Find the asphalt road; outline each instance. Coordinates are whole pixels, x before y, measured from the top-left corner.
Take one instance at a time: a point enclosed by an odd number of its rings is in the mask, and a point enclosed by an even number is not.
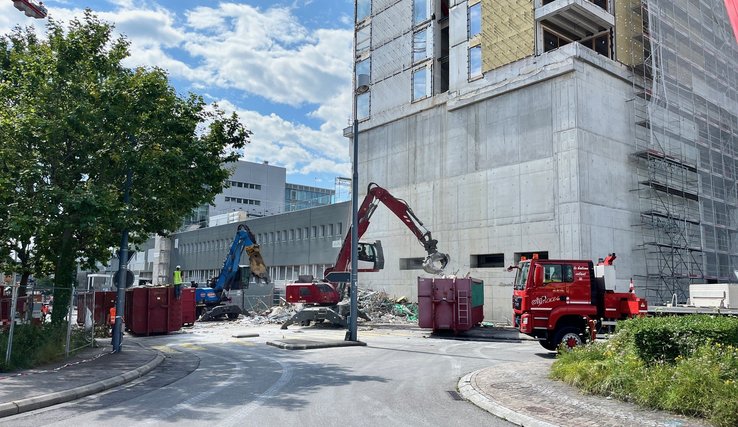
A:
[[[120,426],[137,425],[238,426],[251,425],[274,426],[389,426],[506,426],[510,424],[459,398],[456,389],[457,381],[466,373],[498,363],[514,365],[517,361],[535,360],[539,348],[536,342],[483,342],[428,338],[426,333],[417,330],[389,329],[359,330],[359,338],[368,346],[302,350],[284,350],[266,345],[267,341],[292,338],[343,338],[343,331],[308,328],[298,328],[283,332],[275,326],[250,327],[234,323],[201,324],[183,333],[142,339],[143,343],[164,352],[168,358],[163,364],[146,376],[124,386],[77,401],[4,419],[0,425],[25,426]],[[231,334],[244,331],[260,333],[257,338],[233,338]]]

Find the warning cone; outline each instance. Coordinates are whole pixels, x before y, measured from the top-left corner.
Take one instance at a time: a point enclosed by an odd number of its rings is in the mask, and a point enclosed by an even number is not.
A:
[[[634,293],[635,290],[633,280],[631,277],[629,287],[629,291],[630,293]]]

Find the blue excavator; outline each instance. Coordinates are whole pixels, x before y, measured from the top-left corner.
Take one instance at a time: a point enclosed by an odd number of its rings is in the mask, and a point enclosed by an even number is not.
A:
[[[238,305],[232,304],[227,291],[247,288],[251,277],[255,278],[257,283],[263,280],[266,284],[270,281],[264,261],[254,235],[247,226],[242,224],[238,226],[237,232],[219,275],[212,279],[209,287],[195,289],[196,312],[200,321],[220,320],[226,317],[232,320],[237,318],[244,311]],[[249,265],[239,265],[244,250],[249,256]]]

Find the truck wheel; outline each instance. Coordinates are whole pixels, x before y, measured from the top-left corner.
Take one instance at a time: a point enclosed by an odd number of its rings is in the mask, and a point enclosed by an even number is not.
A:
[[[557,345],[553,343],[548,339],[544,339],[546,340],[540,340],[539,342],[543,348],[544,347],[547,350],[552,351],[556,351],[557,349]]]
[[[578,328],[569,326],[561,328],[556,334],[554,341],[558,347],[563,344],[566,349],[569,350],[584,343],[582,336],[582,331]]]

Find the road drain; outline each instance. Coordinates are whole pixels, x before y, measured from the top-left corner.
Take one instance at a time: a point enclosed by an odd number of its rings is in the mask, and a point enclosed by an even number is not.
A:
[[[463,401],[464,399],[464,398],[460,396],[460,394],[456,391],[450,390],[446,392],[455,400],[459,401]]]

